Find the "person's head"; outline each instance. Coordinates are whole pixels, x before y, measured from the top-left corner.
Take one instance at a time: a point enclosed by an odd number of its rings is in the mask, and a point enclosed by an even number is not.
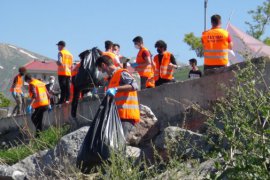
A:
[[[119,55],[120,53],[120,45],[118,44],[114,44],[113,46],[113,50],[114,54]]]
[[[113,46],[113,42],[109,40],[108,40],[106,41],[105,42],[105,49],[106,51],[111,50],[112,52]]]
[[[31,83],[29,82],[33,79],[31,75],[30,74],[26,74],[24,77],[24,81],[28,83]]]
[[[20,67],[19,70],[18,70],[20,75],[23,76],[24,76],[26,72],[26,68],[24,67]]]
[[[189,62],[190,66],[194,68],[195,67],[197,66],[197,61],[194,57],[193,59],[190,59]]]
[[[60,41],[56,44],[58,47],[59,52],[60,51],[64,49],[66,45],[65,41]]]
[[[162,40],[160,40],[155,43],[155,48],[156,48],[158,53],[161,54],[167,50],[167,44]]]
[[[217,27],[221,25],[221,16],[217,14],[216,14],[211,17],[211,21],[212,27]]]
[[[55,80],[55,77],[54,76],[50,76],[49,78],[49,82],[50,84],[54,84]]]
[[[143,38],[140,36],[138,36],[134,38],[133,41],[134,45],[136,49],[140,49],[143,45]]]
[[[106,56],[101,56],[97,59],[95,64],[99,71],[101,71],[103,73],[107,73],[109,76],[116,68],[113,63],[113,61],[110,57],[105,55]]]

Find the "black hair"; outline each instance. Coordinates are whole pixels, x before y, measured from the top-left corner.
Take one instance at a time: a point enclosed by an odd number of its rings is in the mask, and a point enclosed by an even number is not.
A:
[[[115,43],[114,45],[113,43],[113,47],[116,47],[120,48],[120,45]]]
[[[218,26],[221,20],[221,16],[217,14],[213,15],[211,18],[211,22],[213,26]]]
[[[101,67],[102,63],[107,64],[105,65],[109,66],[113,65],[113,61],[109,56],[103,55],[105,56],[100,56],[96,61],[95,66],[100,67]]]
[[[30,74],[26,74],[24,77],[24,81],[27,81],[32,79],[32,76]]]
[[[143,43],[143,38],[140,36],[138,36],[134,38],[133,41],[135,43]]]
[[[19,71],[19,73],[25,74],[26,72],[26,68],[24,67],[20,67],[18,71]]]
[[[195,63],[196,66],[197,64],[197,60],[194,58],[193,58],[188,61],[191,63]]]
[[[163,49],[167,50],[167,44],[162,40],[160,40],[155,43],[155,48],[165,48]]]
[[[113,42],[109,40],[105,41],[105,49],[107,50],[112,48],[113,46]]]

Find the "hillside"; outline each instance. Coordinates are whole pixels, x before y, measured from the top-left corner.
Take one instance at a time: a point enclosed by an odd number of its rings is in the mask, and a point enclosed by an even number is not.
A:
[[[9,88],[12,80],[14,76],[18,71],[18,67],[22,66],[30,61],[34,59],[44,60],[49,58],[38,54],[19,47],[13,45],[2,43],[0,43],[0,75],[1,79],[0,84],[1,89],[0,92],[3,92],[4,94],[9,96]]]

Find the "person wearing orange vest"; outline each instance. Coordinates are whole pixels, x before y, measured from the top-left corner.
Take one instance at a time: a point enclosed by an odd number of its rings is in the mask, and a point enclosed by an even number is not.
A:
[[[155,69],[155,85],[158,86],[159,86],[165,83],[174,82],[174,75],[173,77],[174,69],[178,68],[175,58],[170,52],[166,51],[167,49],[167,44],[162,40],[160,40],[155,43],[155,47],[157,50],[158,54],[154,57]]]
[[[204,70],[225,67],[229,64],[229,61],[228,56],[229,50],[231,50],[233,46],[232,42],[231,37],[229,34],[229,32],[221,28],[221,16],[219,15],[212,15],[211,20],[212,28],[209,30],[202,33],[202,41],[204,52]]]
[[[70,87],[71,73],[71,69],[73,62],[73,57],[71,53],[67,50],[65,49],[66,43],[63,41],[59,41],[57,44],[59,52],[58,55],[58,59],[57,63],[58,67],[58,78],[61,91],[61,96],[59,101],[58,104],[60,104],[65,103],[63,102],[69,103],[70,97]]]
[[[130,131],[135,127],[133,126],[140,121],[140,114],[138,98],[137,93],[138,85],[134,78],[131,76],[127,70],[117,67],[113,64],[109,56],[101,56],[96,60],[96,65],[101,72],[106,73],[111,77],[109,82],[108,89],[105,93],[111,96],[114,96],[119,115],[120,116],[124,132],[127,141],[128,143]]]
[[[42,131],[42,121],[44,112],[49,109],[50,111],[51,109],[50,104],[49,95],[47,91],[45,83],[36,79],[32,78],[32,76],[28,74],[26,74],[24,78],[24,79],[29,85],[29,95],[31,99],[31,101],[27,108],[27,113],[31,113],[33,108],[34,110],[34,111],[31,117],[31,119],[36,128],[37,134],[38,137],[39,132]]]
[[[26,69],[24,67],[20,67],[19,70],[19,74],[16,75],[13,81],[12,85],[10,89],[10,93],[11,92],[13,97],[16,102],[16,106],[14,107],[12,115],[13,114],[19,115],[22,114],[22,104],[24,96],[24,94],[22,90],[23,82],[23,77],[26,72]]]
[[[150,88],[155,86],[154,77],[154,64],[151,58],[151,54],[149,50],[148,49],[144,47],[143,40],[144,39],[140,36],[138,36],[134,38],[133,41],[135,48],[139,50],[139,51],[136,58],[136,63],[132,63],[131,65],[139,74],[141,78],[141,89]]]
[[[106,41],[105,42],[105,52],[102,52],[102,55],[106,56],[105,55],[110,57],[112,59],[113,63],[116,67],[122,67],[121,63],[120,62],[119,58],[115,53],[114,55],[113,48],[113,42],[108,40]]]

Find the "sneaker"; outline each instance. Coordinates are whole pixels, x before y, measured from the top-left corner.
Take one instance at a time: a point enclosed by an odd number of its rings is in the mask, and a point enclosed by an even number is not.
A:
[[[68,104],[71,102],[69,101],[64,102],[67,104]]]

